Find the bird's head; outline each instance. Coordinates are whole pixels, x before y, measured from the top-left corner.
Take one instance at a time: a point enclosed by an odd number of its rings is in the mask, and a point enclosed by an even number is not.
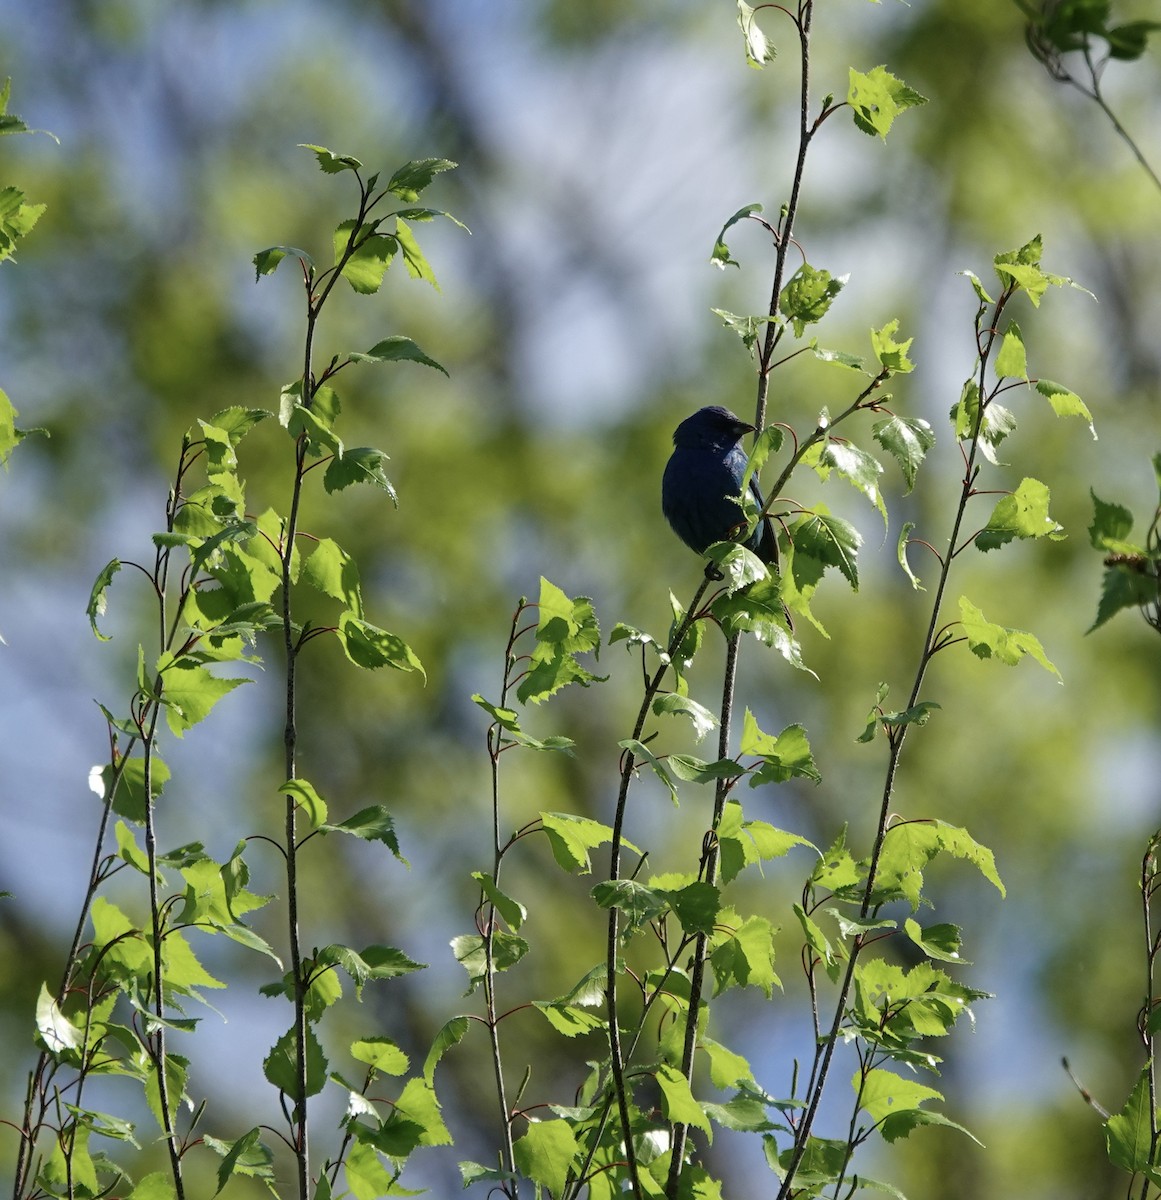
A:
[[[672,437],[675,447],[691,447],[702,446],[728,449],[736,444],[745,433],[754,432],[754,426],[742,420],[731,411],[721,406],[708,406],[700,409],[678,425]]]

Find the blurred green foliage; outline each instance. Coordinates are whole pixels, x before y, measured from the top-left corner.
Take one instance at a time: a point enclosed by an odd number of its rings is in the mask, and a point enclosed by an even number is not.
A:
[[[165,5],[22,0],[6,16],[0,75],[12,74],[25,119],[58,132],[62,143],[11,147],[23,187],[49,206],[15,269],[3,267],[4,385],[26,420],[53,434],[23,446],[1,479],[0,712],[20,749],[3,768],[0,936],[0,1107],[18,1096],[39,980],[54,978],[85,842],[54,838],[58,824],[85,827],[87,765],[102,756],[102,725],[88,698],[123,694],[131,673],[133,584],[120,578],[109,598],[119,635],[111,647],[80,639],[91,576],[108,557],[145,553],[184,429],[229,404],[271,406],[297,371],[298,294],[288,272],[255,287],[251,255],[274,242],[325,254],[339,211],[331,184],[296,144],[317,141],[380,163],[438,154],[461,163],[430,195],[474,231],[437,230],[423,242],[443,288],[391,287],[371,305],[343,296],[319,358],[403,332],[448,366],[452,378],[405,366],[343,379],[348,443],[383,446],[400,508],[372,489],[352,489],[303,514],[306,529],[339,538],[361,563],[368,614],[408,638],[429,678],[352,673],[333,644],[305,658],[299,747],[306,774],[347,812],[374,801],[395,811],[410,874],[361,845],[304,863],[313,941],[391,941],[434,968],[367,996],[393,1034],[419,1057],[463,988],[446,943],[469,928],[488,847],[486,719],[469,698],[499,681],[507,617],[541,574],[595,600],[598,617],[663,632],[670,590],[687,595],[699,569],[660,518],[658,487],[672,426],[701,402],[753,407],[746,352],[708,310],[758,311],[767,278],[760,242],[738,238],[743,270],[725,277],[707,265],[715,231],[742,202],[780,203],[787,184],[793,80],[745,71],[729,6],[539,3],[476,7],[416,0]],[[1095,444],[1033,393],[1011,397],[1021,421],[1008,487],[1027,474],[1048,480],[1067,542],[1009,547],[999,564],[968,552],[960,585],[996,621],[1034,631],[1065,679],[941,654],[929,677],[942,711],[909,744],[896,806],[937,812],[995,848],[1009,900],[944,867],[942,916],[969,928],[974,984],[1000,996],[977,1007],[978,1031],[947,1050],[945,1107],[989,1148],[930,1130],[878,1173],[912,1195],[1117,1197],[1124,1186],[1103,1158],[1101,1127],[1057,1064],[1062,1052],[1105,1105],[1119,1108],[1139,1069],[1134,1019],[1142,998],[1136,881],[1146,838],[1161,821],[1161,673],[1155,634],[1127,613],[1086,639],[1099,596],[1099,560],[1086,542],[1090,488],[1141,513],[1151,508],[1161,400],[1156,288],[1161,200],[1094,105],[1055,83],[1026,52],[1021,11],[1008,0],[922,0],[907,8],[848,0],[820,11],[815,88],[844,94],[847,68],[885,63],[931,102],[899,124],[886,148],[836,120],[807,175],[799,233],[814,264],[853,277],[821,331],[827,345],[866,354],[866,330],[899,316],[919,369],[900,385],[902,409],[930,420],[940,439],[911,498],[887,469],[891,535],[858,496],[827,498],[865,533],[860,594],[833,583],[814,603],[833,639],[802,631],[813,679],[770,654],[747,654],[740,691],[768,728],[805,724],[824,782],[771,789],[766,816],[821,841],[842,820],[859,835],[873,824],[882,770],[876,749],[855,744],[879,682],[908,679],[926,606],[894,562],[899,521],[938,538],[958,466],[945,418],[971,365],[971,287],[953,274],[1041,231],[1047,265],[1091,287],[1048,306],[1028,332],[1030,357],[1087,399],[1101,439]],[[511,827],[547,808],[606,816],[638,683],[634,662],[616,645],[602,651],[603,690],[566,693],[525,728],[575,738],[578,757],[528,755],[504,779]],[[223,813],[250,807],[255,830],[275,819],[280,732],[276,684],[224,701],[247,711],[252,740],[217,742],[209,726],[190,735],[226,783],[209,791],[183,783],[175,760],[173,830],[213,841]],[[510,893],[538,899],[525,931],[540,950],[506,984],[531,997],[557,995],[584,949],[599,960],[601,930],[577,919],[588,884],[561,880],[545,852],[513,857]],[[650,842],[655,868],[692,853],[702,820],[647,786],[635,797],[629,837]],[[1161,73],[1155,49],[1106,75],[1121,118],[1154,148]],[[804,356],[775,374],[770,418],[810,422],[837,391],[836,374]],[[284,434],[271,422],[248,438],[243,466],[253,503],[285,494]],[[458,1124],[485,1107],[483,1042],[444,1059]],[[561,1091],[549,1028],[528,1015],[518,1029],[534,1073],[527,1102]],[[727,1194],[745,1195],[767,1174],[756,1147],[734,1158],[726,1135],[716,1145]],[[217,1118],[275,1100],[235,1092],[226,1069],[202,1067]],[[229,1014],[254,1060],[272,1044],[257,1001]],[[784,1070],[791,1030],[764,1054],[749,1046],[754,1066]],[[773,913],[795,886],[773,871],[759,902]],[[727,1008],[744,1049],[751,1012],[743,1000]],[[779,974],[799,1002],[789,934]],[[436,1193],[453,1194],[459,1179],[433,1167]],[[703,660],[691,684],[714,689],[713,664]],[[460,1157],[487,1153],[487,1123]],[[255,890],[276,890],[275,862]]]

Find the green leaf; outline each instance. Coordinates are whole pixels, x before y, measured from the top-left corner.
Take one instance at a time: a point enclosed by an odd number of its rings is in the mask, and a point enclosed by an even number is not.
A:
[[[342,450],[332,457],[325,470],[323,480],[324,487],[328,494],[332,494],[353,484],[369,483],[388,493],[394,505],[398,508],[398,498],[394,487],[384,472],[382,465],[389,458],[383,451],[370,447],[355,447]]]
[[[587,874],[591,872],[592,866],[588,851],[612,840],[612,829],[608,826],[591,819],[568,813],[541,812],[540,816],[543,830],[548,838],[555,859],[563,869],[572,873]]]
[[[429,1085],[433,1083],[435,1068],[447,1050],[458,1044],[467,1034],[470,1023],[468,1017],[460,1015],[449,1019],[437,1033],[423,1066],[423,1077]]]
[[[914,339],[910,338],[900,342],[896,337],[900,323],[897,317],[878,330],[872,329],[870,334],[873,352],[880,365],[891,373],[909,373],[914,370],[914,364],[906,355]]]
[[[491,715],[494,721],[504,731],[506,744],[518,744],[533,750],[549,752],[556,751],[571,755],[575,744],[571,739],[560,735],[553,735],[540,740],[525,733],[520,726],[518,714],[515,710],[494,705],[478,694],[473,694],[471,699]]]
[[[198,987],[223,988],[228,985],[214,977],[204,968],[183,934],[170,929],[164,936],[162,947],[162,964],[167,986],[171,991],[179,991],[194,995]]]
[[[456,162],[440,158],[428,158],[410,161],[395,171],[385,189],[407,203],[414,203],[419,199],[420,195],[438,174],[453,169],[457,166]]]
[[[711,966],[714,972],[716,988],[719,992],[731,986],[745,987],[752,986],[760,988],[768,999],[772,996],[773,987],[781,987],[781,983],[773,968],[775,953],[773,940],[775,929],[767,918],[759,916],[733,920],[738,915],[727,909],[720,915],[718,923],[725,930],[715,937],[710,956]]]
[[[966,963],[960,954],[961,940],[959,927],[953,924],[945,923],[936,924],[923,928],[912,918],[906,918],[904,922],[904,930],[908,938],[930,958],[962,965]]]
[[[603,881],[593,887],[592,894],[598,905],[605,909],[617,909],[624,918],[623,937],[635,929],[664,916],[672,907],[671,897],[666,890],[648,886],[629,879]]]
[[[373,805],[365,808],[338,824],[323,824],[318,827],[320,832],[324,834],[335,832],[344,833],[363,840],[380,842],[388,847],[394,857],[406,865],[407,861],[401,854],[392,818],[388,810],[383,805]]]
[[[872,436],[897,462],[903,474],[906,485],[906,494],[910,493],[914,486],[918,470],[927,453],[935,443],[935,435],[927,420],[893,417],[876,423],[872,427]]]
[[[976,548],[983,552],[1002,546],[1014,538],[1031,539],[1046,537],[1055,541],[1065,537],[1062,527],[1048,515],[1049,490],[1042,482],[1026,476],[1015,491],[1003,497],[996,505],[986,526],[975,537]]]
[[[699,1045],[706,1053],[709,1063],[711,1081],[714,1087],[724,1090],[745,1083],[752,1083],[754,1078],[752,1068],[744,1057],[711,1038],[703,1035],[699,1040]]]
[[[488,901],[504,921],[515,933],[527,917],[527,909],[500,889],[490,876],[483,872],[472,872],[472,876],[480,885]]]
[[[213,675],[208,669],[186,656],[174,658],[164,654],[157,667],[162,685],[160,698],[164,706],[167,723],[172,733],[179,738],[189,729],[207,717],[217,703],[234,689],[251,681],[245,678],[224,678]]]
[[[739,754],[756,756],[762,760],[762,765],[751,775],[750,786],[755,787],[768,782],[783,782],[796,777],[806,778],[818,783],[821,777],[814,762],[804,728],[799,723],[786,726],[776,737],[761,730],[751,710],[747,707],[744,714],[743,727],[739,748]]]
[[[1131,556],[1144,554],[1144,547],[1128,540],[1134,520],[1130,511],[1122,505],[1103,501],[1090,489],[1094,507],[1094,517],[1088,528],[1092,548],[1114,554]]]
[[[255,1127],[234,1141],[223,1141],[208,1136],[203,1139],[207,1145],[222,1157],[217,1174],[217,1186],[214,1195],[219,1194],[234,1175],[258,1178],[264,1181],[273,1192],[275,1177],[272,1152],[261,1142],[261,1128]]]
[[[820,455],[820,464],[827,468],[833,468],[869,500],[881,514],[886,529],[887,521],[887,510],[878,486],[878,480],[884,469],[874,457],[847,441],[839,441],[827,438]]]
[[[429,262],[424,255],[406,222],[398,215],[396,221],[396,238],[404,257],[404,262],[409,275],[413,278],[427,282],[437,291],[441,290]]]
[[[1004,896],[1005,889],[996,870],[994,856],[989,849],[974,841],[965,829],[937,821],[901,821],[892,826],[885,837],[875,882],[876,895],[905,898],[915,911],[920,902],[924,869],[937,854],[944,853],[970,862]]]
[[[712,933],[721,908],[721,894],[719,888],[704,881],[695,881],[677,889],[667,889],[673,910],[686,934],[702,933],[708,935]]]
[[[425,964],[415,962],[397,948],[381,945],[368,946],[359,951],[343,945],[331,944],[318,951],[314,959],[314,966],[323,968],[336,966],[345,971],[355,985],[357,996],[361,999],[362,988],[370,981],[397,978],[425,968]]]
[[[530,656],[529,668],[517,689],[517,698],[522,703],[539,703],[570,683],[578,683],[585,687],[603,680],[580,665],[576,658],[579,653],[598,652],[601,639],[599,626],[591,600],[587,597],[570,598],[558,587],[542,576],[537,607],[538,617],[535,646]]]
[[[906,556],[907,549],[910,543],[910,535],[915,527],[915,523],[908,521],[902,527],[897,545],[897,557],[900,565],[910,581],[914,590],[926,590],[921,584],[919,579],[911,569]]]
[[[371,232],[371,227],[357,225],[355,220],[345,220],[335,230],[332,240],[336,265],[343,263],[339,271],[357,294],[377,294],[392,260],[401,247],[396,237]]]
[[[663,1063],[657,1069],[655,1076],[662,1095],[662,1108],[670,1123],[678,1123],[699,1129],[710,1136],[711,1130],[709,1119],[694,1097],[688,1081],[680,1071]]]
[[[762,205],[758,203],[752,203],[740,209],[729,218],[718,235],[711,255],[710,262],[722,269],[729,265],[740,267],[739,263],[732,258],[728,247],[724,240],[725,234],[733,225],[742,220],[762,211]]]
[[[926,103],[928,99],[912,89],[902,81],[889,73],[880,65],[865,74],[850,68],[847,102],[852,106],[855,126],[866,134],[885,138],[897,116],[908,109]]]
[[[259,251],[252,260],[256,270],[256,279],[273,273],[284,258],[291,257],[300,261],[306,270],[312,270],[314,266],[312,257],[305,251],[289,245],[278,245]]]
[[[487,976],[487,952],[484,938],[477,934],[456,936],[450,943],[455,958],[469,974],[469,985],[466,994],[470,994]],[[492,936],[492,969],[497,972],[503,972],[520,961],[527,953],[530,947],[526,939],[501,931],[495,931]]]
[[[1106,567],[1102,579],[1102,587],[1097,614],[1093,623],[1086,632],[1091,632],[1102,625],[1118,612],[1127,608],[1138,609],[1161,605],[1161,590],[1155,568],[1151,572],[1147,566],[1148,560],[1142,557],[1135,557],[1123,562],[1116,562]]]
[[[1109,1117],[1104,1124],[1108,1157],[1113,1165],[1134,1174],[1143,1172],[1156,1166],[1151,1160],[1150,1067],[1145,1065],[1121,1111]]]
[[[365,669],[376,669],[386,666],[406,672],[417,671],[426,679],[426,673],[419,659],[402,639],[359,618],[347,610],[340,619],[339,634],[345,654],[352,663]]]
[[[695,737],[699,740],[717,726],[717,719],[709,709],[688,697],[672,692],[659,694],[653,701],[652,710],[657,715],[682,715],[688,717],[693,725]]]
[[[1017,427],[1014,413],[993,401],[986,404],[981,413],[979,389],[973,380],[968,380],[964,385],[959,401],[952,408],[949,414],[957,440],[969,440],[975,436],[978,423],[979,429],[979,447],[990,463],[998,465],[997,450],[1000,444]]]
[[[453,1139],[442,1118],[441,1109],[433,1088],[420,1078],[410,1079],[395,1103],[392,1117],[384,1123],[379,1136],[374,1139],[374,1144],[385,1153],[395,1157],[405,1157],[416,1146],[450,1145]],[[413,1127],[399,1131],[402,1136],[399,1144],[392,1145],[392,1125],[398,1120],[399,1124]]]
[[[311,829],[316,830],[325,825],[328,812],[326,803],[309,781],[299,778],[287,781],[278,791],[295,800],[296,808],[303,812],[310,824]]]
[[[1038,307],[1041,299],[1049,286],[1061,286],[1073,282],[1065,277],[1045,272],[1040,265],[1042,242],[1039,234],[1018,249],[997,255],[994,261],[995,270],[1005,287],[1012,285],[1025,291],[1034,307]]]
[[[40,1042],[54,1060],[73,1059],[73,1051],[78,1051],[85,1043],[84,1029],[73,1024],[65,1015],[53,996],[49,993],[46,985],[42,983],[36,1007],[36,1027]]]
[[[803,514],[790,528],[789,535],[794,545],[796,562],[800,555],[827,566],[835,566],[848,581],[853,590],[858,591],[857,555],[862,539],[855,527],[848,522],[831,514],[825,505],[819,504]]]
[[[369,1141],[357,1139],[348,1152],[343,1165],[347,1185],[356,1200],[378,1200],[398,1193],[396,1185],[399,1171],[388,1171],[380,1159],[374,1147]],[[365,1130],[364,1126],[356,1124],[355,1130]]]
[[[106,592],[112,581],[113,576],[120,570],[122,563],[117,559],[112,559],[99,573],[92,587],[87,609],[93,633],[102,641],[109,641],[109,637],[101,633],[96,623],[97,617],[105,614],[107,606]]]
[[[866,361],[860,357],[846,352],[819,347],[816,341],[811,341],[811,349],[816,359],[822,362],[830,363],[866,374]]]
[[[326,173],[331,174],[339,173],[350,170],[355,172],[363,166],[358,159],[348,155],[339,155],[328,149],[318,145],[301,143],[298,147],[308,149],[314,153],[321,169]]]
[[[750,549],[735,542],[716,542],[705,549],[705,556],[718,570],[728,593],[732,594],[767,576],[768,572],[766,565]]]
[[[1028,380],[1026,352],[1019,326],[1012,320],[1002,336],[1000,348],[996,357],[995,370],[999,378],[1015,377]]]
[[[775,58],[776,51],[756,22],[754,14],[755,10],[743,0],[737,0],[738,15],[737,22],[743,34],[747,65],[760,70],[765,64]]]
[[[263,1062],[264,1075],[268,1082],[294,1100],[299,1099],[299,1088],[296,1062],[297,1032],[292,1028],[280,1037]],[[327,1061],[312,1027],[308,1024],[306,1028],[306,1097],[316,1095],[323,1090],[327,1077]]]
[[[742,591],[720,593],[711,603],[710,609],[728,637],[740,632],[752,632],[766,645],[776,650],[791,665],[800,670],[809,671],[802,658],[801,647],[788,623],[786,607],[794,607],[793,582],[771,569]]]
[[[969,269],[964,269],[957,273],[968,278],[981,304],[989,305],[995,302],[985,289],[980,279],[974,272]]]
[[[1147,48],[1149,34],[1161,30],[1161,22],[1146,20],[1135,20],[1104,30],[1103,35],[1108,41],[1110,58],[1125,61],[1130,61],[1140,58]]]
[[[552,1195],[560,1195],[563,1191],[573,1163],[578,1154],[579,1147],[569,1121],[562,1119],[544,1121],[532,1118],[529,1123],[526,1133],[513,1144],[513,1151],[516,1165],[520,1172],[539,1186],[543,1186]]]
[[[764,328],[773,319],[768,315],[749,315],[741,316],[722,309],[714,308],[710,310],[722,320],[726,327],[733,330],[739,337],[749,352],[753,355],[756,344]]]
[[[826,270],[819,270],[804,262],[784,287],[779,298],[779,311],[792,322],[796,337],[802,337],[805,327],[821,320],[847,281],[848,276],[834,277]]]
[[[1080,416],[1087,422],[1093,440],[1098,440],[1091,412],[1079,396],[1063,386],[1050,380],[1041,378],[1035,383],[1036,391],[1047,398],[1057,416]]]
[[[331,597],[340,601],[357,616],[361,616],[363,609],[358,568],[354,559],[330,538],[321,538],[303,563],[300,574],[302,581]]]
[[[856,1072],[852,1084],[861,1107],[876,1124],[882,1123],[887,1116],[909,1109],[919,1108],[925,1101],[944,1098],[937,1090],[883,1069],[873,1069],[868,1072]]]
[[[961,616],[960,622],[972,652],[981,659],[995,658],[1008,665],[1017,665],[1025,655],[1030,655],[1046,669],[1060,678],[1060,673],[1047,657],[1039,640],[1032,634],[1024,631],[1006,628],[987,621],[980,610],[962,595],[959,602]]]
[[[144,824],[146,806],[145,783],[145,759],[138,755],[119,762],[120,774],[118,779],[116,769],[107,764],[90,775],[90,787],[104,798],[116,778],[117,789],[113,797],[113,812],[138,824]],[[170,771],[162,759],[155,753],[151,756],[149,789],[152,800],[160,796],[170,777]],[[99,779],[100,787],[95,786]]]
[[[674,776],[688,782],[703,783],[714,782],[720,779],[735,779],[744,774],[744,768],[733,759],[724,759],[713,762],[707,762],[688,755],[671,754],[666,757],[665,761]]]
[[[157,1171],[139,1178],[127,1200],[175,1200],[176,1195],[172,1178],[167,1171]],[[229,1143],[223,1143],[204,1135],[205,1142],[217,1151],[221,1147],[226,1147]]]
[[[591,1013],[576,1005],[570,1005],[559,1002],[533,1002],[535,1008],[542,1012],[553,1028],[566,1037],[575,1037],[605,1028],[605,1019],[596,1013]]]

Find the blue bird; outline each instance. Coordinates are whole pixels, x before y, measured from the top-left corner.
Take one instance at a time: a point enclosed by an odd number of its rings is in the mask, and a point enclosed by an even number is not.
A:
[[[755,428],[721,405],[701,408],[678,425],[673,435],[674,449],[664,471],[662,483],[662,510],[672,528],[685,544],[701,555],[712,542],[729,540],[746,519],[739,499],[748,457],[739,440]],[[777,564],[778,549],[771,520],[765,516],[743,544],[768,564]],[[749,491],[759,507],[765,502],[754,478],[750,478]]]

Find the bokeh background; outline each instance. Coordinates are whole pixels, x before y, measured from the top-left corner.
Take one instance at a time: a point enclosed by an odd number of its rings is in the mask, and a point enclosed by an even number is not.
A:
[[[110,592],[109,644],[93,639],[83,610],[94,575],[111,557],[148,559],[183,431],[228,404],[271,407],[298,365],[302,300],[290,269],[255,284],[252,254],[279,242],[327,255],[332,227],[352,213],[349,180],[324,176],[298,143],[322,143],[388,172],[408,158],[444,156],[461,164],[424,197],[465,221],[418,229],[443,291],[394,275],[373,299],[342,291],[329,312],[319,358],[404,332],[450,369],[450,379],[416,366],[344,372],[345,441],[384,447],[400,508],[369,488],[311,500],[304,521],[357,555],[371,618],[408,638],[429,678],[361,674],[319,642],[304,677],[302,764],[338,814],[383,802],[395,811],[409,871],[372,847],[326,845],[307,863],[307,942],[396,943],[431,969],[377,990],[323,1026],[337,1048],[347,1032],[387,1032],[419,1059],[443,1019],[472,1005],[447,941],[472,926],[472,871],[490,862],[484,719],[469,695],[497,693],[510,612],[541,576],[594,599],[606,633],[617,619],[664,635],[670,592],[689,597],[700,569],[662,522],[657,486],[674,424],[704,402],[753,414],[753,364],[709,310],[762,311],[773,259],[757,229],[733,231],[741,270],[723,273],[707,263],[717,229],[743,203],[782,204],[795,151],[797,76],[790,25],[763,18],[781,56],[762,73],[747,69],[731,3],[621,0],[234,0],[8,0],[0,12],[0,73],[14,77],[13,111],[60,137],[5,139],[2,175],[49,209],[0,282],[0,380],[29,425],[52,433],[25,443],[0,479],[0,886],[13,894],[0,905],[0,1113],[15,1117],[32,1053],[32,1010],[41,979],[55,981],[82,893],[97,810],[86,776],[105,751],[98,700],[117,708],[128,693],[148,597],[127,571]],[[895,807],[961,824],[996,851],[1007,901],[960,863],[932,868],[938,918],[965,926],[968,983],[997,994],[941,1052],[946,1111],[987,1146],[935,1129],[865,1164],[913,1197],[1114,1197],[1125,1184],[1104,1162],[1102,1129],[1060,1066],[1062,1054],[1101,1101],[1118,1108],[1141,1067],[1134,1022],[1145,991],[1137,881],[1146,838],[1161,822],[1161,646],[1132,613],[1091,635],[1101,564],[1086,542],[1090,488],[1148,518],[1156,499],[1149,457],[1159,450],[1161,197],[1093,104],[1050,78],[1025,50],[1020,12],[1009,0],[916,0],[912,5],[847,0],[818,7],[813,89],[845,95],[848,68],[883,64],[931,99],[878,143],[836,115],[810,152],[798,234],[813,264],[851,278],[818,334],[825,345],[865,354],[868,329],[899,317],[919,369],[894,389],[898,411],[928,418],[941,439],[910,498],[891,463],[884,478],[892,528],[843,483],[794,482],[796,500],[824,497],[865,535],[860,595],[830,578],[814,605],[832,639],[801,630],[812,679],[754,644],[743,661],[741,694],[767,729],[806,724],[824,782],[748,794],[750,812],[827,843],[845,821],[857,846],[874,824],[884,749],[854,744],[881,680],[905,695],[928,611],[894,562],[901,521],[938,545],[946,536],[959,463],[945,417],[971,367],[973,296],[959,269],[987,276],[993,254],[1043,234],[1046,267],[1084,283],[1019,312],[1034,371],[1074,388],[1095,412],[1099,441],[1032,395],[1011,397],[1021,425],[989,487],[1044,479],[1068,541],[963,556],[958,583],[995,621],[1036,632],[1064,676],[981,663],[959,648],[937,659],[926,691],[943,709],[908,745]],[[175,776],[164,803],[164,842],[203,841],[216,856],[279,822],[279,668],[270,666],[166,754]],[[576,759],[505,759],[505,819],[513,828],[543,808],[608,815],[638,693],[635,661],[613,645],[597,665],[609,682],[562,696],[528,725],[577,739]],[[231,1137],[278,1114],[260,1064],[289,1017],[255,992],[270,965],[231,946],[199,948],[233,984],[191,1045],[194,1093],[210,1095],[210,1132]],[[508,983],[513,1001],[561,993],[603,952],[584,880],[562,881],[544,846],[528,844],[507,877],[529,908],[534,953]],[[769,1090],[786,1094],[792,1057],[810,1052],[790,929],[779,943],[786,996],[732,998],[715,1016],[717,1036],[747,1052]],[[446,1058],[439,1087],[458,1146],[419,1154],[408,1182],[457,1195],[457,1158],[491,1159],[495,1142],[484,1057],[469,1047]],[[660,867],[691,863],[704,825],[704,799],[691,791],[679,809],[642,780],[629,833]],[[1110,101],[1155,164],[1161,160],[1161,77],[1156,50],[1105,75]],[[810,429],[821,407],[851,397],[851,376],[803,356],[774,374],[772,415]],[[510,1025],[514,1075],[535,1062],[530,1096],[566,1101],[581,1076],[531,1017]],[[284,506],[291,466],[283,433],[270,421],[243,444],[251,507]],[[756,1140],[721,1136],[715,1147],[727,1197],[764,1195],[772,1182]],[[808,859],[779,863],[746,899],[785,925]],[[713,707],[722,649],[710,639],[694,688]],[[279,891],[276,861],[250,851],[258,890]],[[664,748],[697,752],[688,729],[674,724]],[[0,1163],[10,1165],[16,1139],[2,1131]]]

